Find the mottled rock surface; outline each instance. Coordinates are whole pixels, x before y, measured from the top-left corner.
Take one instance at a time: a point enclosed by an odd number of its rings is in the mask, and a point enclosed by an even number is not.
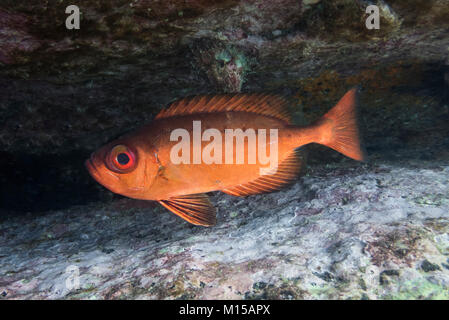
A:
[[[0,295],[4,298],[130,299],[171,299],[175,298],[198,299],[324,299],[449,299],[449,162],[421,161],[382,162],[360,165],[348,160],[331,166],[311,166],[307,175],[290,188],[280,192],[241,199],[216,192],[212,198],[218,209],[218,225],[210,228],[192,226],[159,206],[144,202],[123,199],[104,204],[74,207],[69,210],[50,212],[38,217],[31,216],[2,218],[0,233]],[[66,287],[72,276],[70,269],[79,271],[79,288]]]

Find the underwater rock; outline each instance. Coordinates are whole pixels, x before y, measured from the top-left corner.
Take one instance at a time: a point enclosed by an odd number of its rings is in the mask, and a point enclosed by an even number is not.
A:
[[[195,65],[201,70],[207,74],[209,81],[215,85],[216,92],[237,93],[241,91],[246,75],[250,69],[250,62],[243,51],[235,48],[236,47],[228,47],[221,42],[205,39],[200,40],[192,45],[192,51],[196,58]]]
[[[0,5],[0,60],[0,93],[4,98],[0,106],[0,149],[11,155],[87,153],[104,143],[105,139],[147,122],[167,103],[186,95],[216,92],[247,92],[272,91],[294,97],[292,107],[294,111],[312,118],[319,114],[327,101],[335,102],[350,86],[361,84],[377,97],[366,98],[363,111],[376,109],[375,100],[385,105],[392,92],[402,96],[412,93],[398,90],[410,78],[423,90],[436,83],[443,84],[444,72],[442,66],[448,54],[449,11],[444,1],[379,1],[381,18],[379,31],[365,28],[365,8],[371,1],[302,1],[296,0],[258,1],[165,1],[161,2],[116,0],[112,1],[85,0],[80,6],[82,16],[80,30],[66,30],[65,0],[47,5],[37,0],[23,2],[5,0]],[[375,135],[391,124],[383,122],[383,110],[369,114],[375,123]],[[304,90],[303,84],[319,78],[322,85]]]
[[[215,192],[211,200],[218,206],[218,224],[211,228],[193,226],[151,202],[123,199],[101,204],[73,207],[69,210],[49,212],[44,215],[2,218],[0,233],[0,289],[3,298],[64,299],[174,299],[178,298],[195,299],[398,299],[448,299],[449,279],[448,261],[449,247],[449,168],[446,161],[423,161],[381,162],[361,165],[348,161],[330,166],[311,166],[307,175],[290,188],[272,194],[238,198]],[[304,220],[297,224],[298,215]],[[313,216],[306,213],[315,210]]]
[[[443,64],[447,57],[449,12],[444,0],[379,1],[381,18],[379,31],[365,28],[366,7],[371,1],[301,1],[297,0],[257,1],[162,1],[158,2],[117,0],[111,1],[86,0],[79,6],[82,14],[80,30],[66,30],[65,0],[47,5],[37,0],[23,2],[4,0],[0,5],[0,93],[3,98],[0,107],[0,149],[11,155],[85,153],[104,143],[104,139],[140,125],[149,120],[167,103],[186,95],[216,92],[278,92],[295,98],[291,107],[300,115],[308,107],[306,115],[312,118],[323,110],[318,110],[325,102],[338,99],[350,86],[361,84],[377,96],[366,98],[363,111],[377,108],[372,102],[390,98],[392,92],[403,95],[412,93],[399,90],[407,80],[413,79],[422,90],[436,83],[444,83]],[[323,81],[304,95],[303,84],[313,79],[324,79],[331,70],[330,84]],[[381,110],[369,115],[376,124],[376,134],[391,124],[384,124]]]

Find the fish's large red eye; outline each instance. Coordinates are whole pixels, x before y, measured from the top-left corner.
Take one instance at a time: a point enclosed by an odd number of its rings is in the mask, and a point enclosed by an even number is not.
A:
[[[116,145],[111,151],[107,160],[108,166],[112,170],[121,173],[127,172],[131,170],[135,167],[136,159],[135,154],[129,148],[124,145]]]

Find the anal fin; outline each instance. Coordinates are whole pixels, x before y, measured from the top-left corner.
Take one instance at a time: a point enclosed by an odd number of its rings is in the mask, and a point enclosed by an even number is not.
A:
[[[193,195],[178,196],[180,197],[170,198],[166,200],[160,200],[159,203],[172,212],[177,215],[189,222],[196,225],[207,226],[211,226],[215,225],[216,221],[216,211],[206,194],[191,194]]]
[[[235,196],[246,196],[277,191],[293,183],[297,178],[304,166],[305,158],[304,154],[301,149],[296,149],[278,165],[277,171],[273,174],[269,174],[263,175],[252,181],[243,184],[220,190],[223,192]]]

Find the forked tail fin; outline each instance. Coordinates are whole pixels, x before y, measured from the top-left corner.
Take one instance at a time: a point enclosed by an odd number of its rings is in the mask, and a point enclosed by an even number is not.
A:
[[[333,149],[355,160],[362,161],[365,159],[365,153],[363,148],[361,145],[361,139],[358,127],[357,107],[358,103],[358,97],[357,88],[353,88],[345,94],[337,104],[320,119],[314,124],[320,131],[320,138],[317,142]]]

